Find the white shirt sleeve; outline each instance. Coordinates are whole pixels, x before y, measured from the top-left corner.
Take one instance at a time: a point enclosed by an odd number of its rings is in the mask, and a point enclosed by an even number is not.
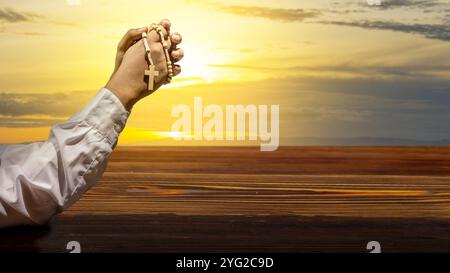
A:
[[[66,122],[53,127],[48,140],[43,142],[19,145],[0,146],[0,227],[27,224],[45,224],[51,217],[67,208],[76,201],[101,178],[107,165],[109,157],[117,142],[119,135],[124,128],[129,115],[117,97],[104,87],[90,102],[87,107]]]

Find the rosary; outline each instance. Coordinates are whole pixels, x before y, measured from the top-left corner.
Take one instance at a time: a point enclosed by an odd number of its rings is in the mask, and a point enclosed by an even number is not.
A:
[[[150,33],[152,31],[156,31],[160,37],[163,48],[167,66],[168,76],[167,80],[165,84],[170,83],[173,76],[173,66],[170,58],[169,51],[169,38],[165,41],[164,36],[162,29],[160,25],[152,24],[147,32]],[[145,76],[148,76],[148,90],[153,92],[154,88],[154,84],[155,78],[159,75],[159,71],[157,71],[153,61],[151,57],[151,51],[147,39],[147,33],[142,33],[142,38],[146,52],[149,65],[148,70],[145,70]]]

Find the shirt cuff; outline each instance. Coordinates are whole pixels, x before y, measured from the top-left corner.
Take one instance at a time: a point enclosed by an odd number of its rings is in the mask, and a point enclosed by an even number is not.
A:
[[[110,144],[115,144],[120,134],[123,130],[130,114],[124,107],[120,101],[112,92],[105,88],[102,88],[83,110],[70,120],[75,121],[82,119],[101,133],[107,139]]]

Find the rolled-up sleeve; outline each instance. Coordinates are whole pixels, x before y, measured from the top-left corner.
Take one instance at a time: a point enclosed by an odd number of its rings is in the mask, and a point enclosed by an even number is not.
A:
[[[129,115],[117,97],[104,87],[89,103],[84,109],[66,122],[53,127],[48,140],[44,142],[16,145],[0,146],[0,227],[27,224],[44,224],[53,216],[67,208],[77,200],[100,179],[106,168],[109,157],[117,142],[119,136],[124,128]]]

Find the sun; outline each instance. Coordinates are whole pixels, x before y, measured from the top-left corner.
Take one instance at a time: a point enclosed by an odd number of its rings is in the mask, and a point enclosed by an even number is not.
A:
[[[203,82],[212,82],[222,77],[215,72],[213,68],[209,66],[210,62],[215,59],[220,58],[220,56],[212,56],[211,52],[195,48],[192,49],[186,49],[190,51],[189,52],[181,62],[182,70],[181,78],[189,78],[202,79]]]

